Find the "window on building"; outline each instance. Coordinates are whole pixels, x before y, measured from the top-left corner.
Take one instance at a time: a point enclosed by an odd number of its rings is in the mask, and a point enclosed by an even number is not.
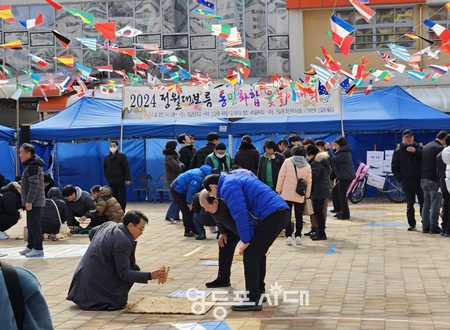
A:
[[[353,42],[351,50],[356,51],[366,51],[387,49],[389,43],[393,43],[409,48],[415,48],[415,41],[403,34],[414,31],[414,6],[399,6],[386,8],[373,8],[376,12],[375,16],[367,23],[356,10],[352,9],[336,11],[336,16],[356,27],[355,36],[355,41]],[[336,45],[336,52],[340,51]]]
[[[428,16],[430,20],[441,25],[446,28],[450,28],[450,14],[449,16],[450,11],[441,5],[439,6],[429,6],[428,9]],[[428,37],[433,40],[435,41],[435,46],[441,45],[443,43],[432,29],[428,30]]]

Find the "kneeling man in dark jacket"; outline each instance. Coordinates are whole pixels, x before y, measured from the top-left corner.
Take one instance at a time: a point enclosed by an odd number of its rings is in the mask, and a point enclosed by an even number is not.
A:
[[[107,222],[100,226],[93,228],[89,234],[91,242],[88,248],[76,270],[71,283],[67,299],[72,301],[84,310],[109,311],[122,309],[127,305],[128,293],[134,283],[145,283],[153,279],[163,279],[166,272],[162,269],[151,272],[141,271],[135,260],[136,240],[144,231],[148,218],[142,213],[138,211],[129,211],[124,217],[122,223]]]
[[[223,175],[211,174],[206,177],[203,183],[204,188],[215,198],[222,199],[227,205],[236,224],[240,238],[243,243],[239,253],[244,255],[243,259],[247,297],[249,301],[242,304],[232,306],[233,311],[262,311],[261,298],[261,293],[265,292],[264,281],[266,270],[266,253],[279,234],[288,224],[290,220],[289,207],[283,199],[267,185],[254,177],[238,175]]]

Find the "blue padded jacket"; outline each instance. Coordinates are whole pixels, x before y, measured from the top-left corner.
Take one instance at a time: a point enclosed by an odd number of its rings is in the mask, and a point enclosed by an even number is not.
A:
[[[285,201],[274,191],[268,186],[256,178],[250,176],[236,175],[230,175],[226,176],[222,175],[219,179],[217,191],[217,198],[222,198],[229,208],[233,218],[236,222],[240,238],[243,243],[250,243],[256,228],[259,222],[263,221],[271,214],[275,212],[279,209],[284,209],[288,210],[289,208]],[[284,219],[279,220],[284,222]]]
[[[212,168],[207,165],[203,165],[199,168],[195,168],[187,171],[181,174],[172,182],[171,187],[177,192],[183,195],[186,195],[186,200],[187,204],[192,204],[194,195],[201,190],[203,182],[205,177],[211,173]]]

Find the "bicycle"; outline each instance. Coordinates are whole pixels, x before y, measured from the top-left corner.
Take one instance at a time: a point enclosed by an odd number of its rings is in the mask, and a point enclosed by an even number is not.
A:
[[[354,181],[350,186],[348,192],[348,197],[350,201],[354,204],[360,203],[365,196],[367,189],[368,170],[375,167],[360,162],[360,166],[358,169],[357,174],[359,174]],[[401,183],[398,182],[392,174],[391,172],[383,171],[385,181],[382,189],[377,187],[377,192],[380,194],[385,194],[389,200],[395,203],[402,203],[406,201],[406,198],[402,189]]]

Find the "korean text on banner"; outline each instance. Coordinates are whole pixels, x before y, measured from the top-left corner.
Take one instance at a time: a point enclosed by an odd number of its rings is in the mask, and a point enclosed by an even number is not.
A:
[[[125,86],[123,92],[123,119],[143,119],[194,118],[204,117],[216,118],[236,118],[270,116],[326,115],[340,114],[341,110],[340,93],[333,93],[328,97],[316,93],[312,95],[295,91],[289,87],[279,91],[269,88],[262,90],[253,85],[244,85],[237,89],[228,84],[217,88],[212,88],[208,90],[195,86],[183,86],[181,94],[174,88],[169,92],[169,85],[162,90],[156,88],[152,89],[148,87],[134,86]]]
[[[380,176],[372,174],[369,174],[367,181],[367,184],[374,187],[379,189],[383,189],[385,182],[385,177]]]

